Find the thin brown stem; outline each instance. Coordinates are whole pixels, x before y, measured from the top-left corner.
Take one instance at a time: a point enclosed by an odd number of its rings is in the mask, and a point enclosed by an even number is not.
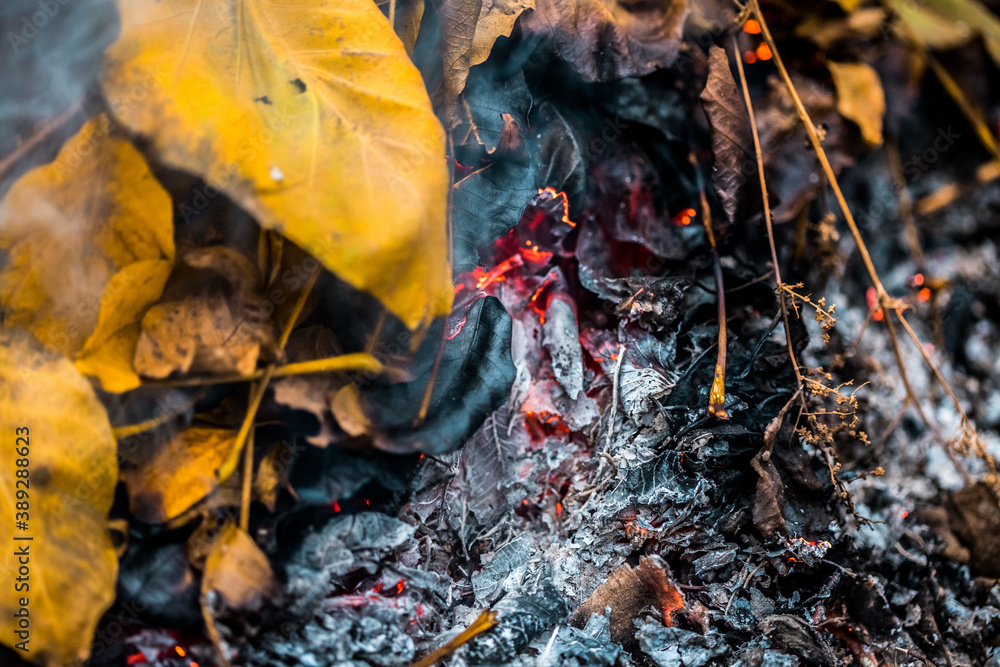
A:
[[[418,661],[412,663],[410,667],[431,667],[477,636],[493,627],[496,622],[497,611],[486,610],[465,630],[442,646]]]
[[[774,237],[772,221],[764,170],[763,157],[751,99],[742,62],[734,35],[733,40],[733,51],[739,75],[743,95],[749,119],[749,123],[753,139],[763,206],[764,217],[769,243],[777,289],[776,291],[782,315],[788,354],[795,373],[798,385],[802,386],[802,373],[794,352],[789,324],[788,309],[785,301],[784,286],[781,276]],[[803,394],[803,408],[805,398]]]
[[[712,253],[718,308],[718,334],[717,359],[714,371],[714,376],[709,396],[708,415],[723,420],[727,420],[731,417],[725,409],[726,396],[725,389],[726,372],[727,338],[725,290],[722,268],[712,225],[711,211],[703,188],[700,195],[703,223]],[[696,163],[695,156],[691,154],[691,162]]]
[[[61,113],[44,124],[37,132],[17,146],[17,148],[0,161],[0,181],[4,178],[9,170],[28,153],[63,126],[82,109],[90,94],[85,94],[78,99]]]
[[[249,436],[255,420],[256,414],[270,381],[275,373],[276,363],[267,366],[261,379],[251,389],[246,415],[237,434],[233,449],[226,461],[220,466],[218,478],[220,483],[226,480],[235,470],[247,444]],[[279,341],[279,350],[283,350],[311,292],[320,274],[319,264],[314,270],[299,294],[288,320],[283,327]]]
[[[892,350],[909,396],[913,396],[915,405],[923,420],[930,428],[930,423],[919,406],[906,375],[904,360],[891,321],[890,310],[898,318],[919,350],[926,364],[951,398],[963,420],[963,425],[971,431],[971,438],[981,456],[988,456],[952,389],[924,349],[918,338],[907,323],[903,314],[906,305],[890,296],[882,283],[863,238],[848,205],[823,147],[817,131],[786,69],[759,5],[759,0],[747,0],[761,28],[761,33],[772,53],[774,62],[794,104],[840,208],[878,298],[878,303],[886,313],[885,320],[892,344]],[[996,474],[996,468],[992,458],[983,458],[990,470],[990,476],[994,482],[1000,482]],[[946,450],[950,451],[948,443],[943,441]],[[936,428],[931,431],[940,436]]]

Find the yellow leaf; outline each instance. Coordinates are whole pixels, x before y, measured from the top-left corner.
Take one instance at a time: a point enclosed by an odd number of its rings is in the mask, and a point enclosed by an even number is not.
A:
[[[980,34],[991,57],[996,64],[1000,66],[1000,19],[976,0],[922,0],[918,2],[911,0],[887,0],[889,7],[900,17],[903,28],[919,43],[934,49],[951,49],[966,43],[975,34]]]
[[[863,137],[869,145],[882,145],[882,122],[885,111],[885,96],[878,75],[869,65],[862,63],[841,63],[827,61],[836,87],[838,110],[843,116],[853,121],[860,127]]]
[[[110,134],[113,126],[105,115],[91,120],[64,146],[53,163],[33,169],[15,183],[0,207],[0,247],[9,250],[10,261],[0,274],[0,294],[8,324],[28,328],[46,347],[69,357],[82,354],[81,370],[98,377],[107,391],[123,391],[138,386],[138,379],[130,365],[138,334],[137,323],[146,309],[159,298],[174,258],[172,209],[169,197],[153,177],[140,153],[129,143]]]
[[[202,589],[203,593],[212,590],[220,594],[230,608],[240,610],[258,608],[264,599],[275,592],[276,581],[267,558],[248,534],[234,524],[228,524],[215,539],[206,561]]]
[[[119,0],[123,35],[107,53],[102,85],[109,99],[127,98],[127,92],[148,81],[152,72],[166,73],[160,85],[143,87],[144,101],[116,107],[116,119],[145,139],[160,162],[198,175],[233,199],[265,226],[279,230],[352,285],[375,295],[411,328],[449,311],[452,295],[446,228],[447,177],[443,130],[433,113],[421,76],[406,55],[404,47],[372,0],[304,0],[288,5],[222,0]]]
[[[215,490],[219,484],[218,469],[230,454],[235,443],[236,432],[228,429],[193,427],[174,435],[168,441],[143,446],[133,451],[123,451],[122,474],[129,495],[131,512],[138,520],[148,523],[163,523],[181,514]]]
[[[144,260],[127,266],[112,277],[102,299],[97,328],[84,345],[77,358],[76,367],[85,374],[98,377],[105,391],[121,393],[140,386],[140,379],[132,366],[140,331],[140,322],[144,313],[161,294],[172,267],[172,262],[168,260]]]
[[[849,14],[853,12],[858,9],[861,4],[862,0],[835,0],[845,13]]]
[[[12,648],[19,640],[12,622],[26,598],[30,624],[29,659],[44,665],[71,665],[87,658],[98,620],[114,600],[117,562],[108,527],[108,516],[118,478],[116,445],[105,411],[89,383],[68,360],[44,348],[26,332],[0,328],[0,421],[5,460],[0,466],[0,541],[4,546],[0,562],[0,614],[5,620],[0,642]],[[15,523],[18,502],[27,502],[27,530],[18,530]],[[14,556],[16,550],[27,548],[28,556]],[[23,458],[15,447],[28,448]],[[17,491],[26,491],[27,498],[18,498]],[[28,585],[15,590],[15,582]]]

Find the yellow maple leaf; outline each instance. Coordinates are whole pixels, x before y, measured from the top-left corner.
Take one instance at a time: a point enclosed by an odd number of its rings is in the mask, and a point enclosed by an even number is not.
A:
[[[7,324],[28,329],[48,348],[70,358],[79,355],[79,370],[99,378],[105,390],[119,392],[139,386],[132,364],[142,313],[160,297],[174,259],[172,208],[166,191],[157,183],[140,153],[128,142],[113,135],[110,120],[104,115],[91,119],[63,147],[54,162],[31,170],[15,183],[0,207],[0,248],[9,250],[9,261],[0,274],[0,296]]]
[[[115,441],[106,413],[89,383],[70,361],[48,350],[23,330],[0,329],[0,431],[7,458],[0,468],[0,541],[5,546],[0,561],[0,614],[5,620],[0,642],[10,647],[27,638],[30,659],[42,665],[75,665],[87,658],[98,620],[114,600],[117,560],[110,536],[108,518],[118,478]],[[27,614],[28,635],[20,637],[12,631],[20,625],[18,613]]]
[[[279,230],[352,285],[375,295],[411,328],[449,311],[452,294],[446,223],[447,178],[443,130],[434,115],[419,72],[408,59],[404,47],[372,0],[302,0],[288,5],[227,0],[119,0],[123,34],[107,54],[101,83],[117,120],[145,139],[159,162],[201,176],[212,189],[223,192],[265,226]],[[141,100],[128,93],[142,87]]]

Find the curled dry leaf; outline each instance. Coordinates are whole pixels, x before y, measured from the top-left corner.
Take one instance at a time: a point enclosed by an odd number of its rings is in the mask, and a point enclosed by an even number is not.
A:
[[[452,127],[458,123],[457,101],[465,87],[470,68],[486,61],[495,42],[500,36],[509,36],[518,18],[524,11],[535,7],[535,0],[444,0],[440,11],[442,30],[441,44],[443,73],[443,91],[445,112]]]
[[[205,564],[202,592],[215,591],[222,597],[228,607],[235,610],[257,610],[265,599],[273,595],[278,587],[268,559],[249,535],[235,524],[228,524],[215,539]]]
[[[176,372],[237,373],[248,375],[254,371],[262,352],[270,352],[276,348],[277,330],[260,298],[256,269],[247,258],[235,250],[222,246],[213,246],[192,251],[183,256],[183,265],[171,280],[165,299],[148,310],[143,318],[134,363],[136,371],[145,377],[164,378]]]
[[[885,96],[878,75],[872,67],[863,63],[841,63],[829,61],[828,66],[833,77],[837,92],[837,107],[841,115],[855,122],[860,128],[866,143],[875,146],[881,145],[883,141],[882,132],[882,123],[885,112]]]
[[[0,209],[0,248],[9,250],[9,261],[0,274],[0,294],[7,324],[28,328],[46,347],[69,357],[78,356],[78,369],[99,379],[105,391],[123,392],[140,384],[132,364],[142,313],[160,297],[175,256],[170,198],[153,177],[141,154],[129,143],[114,136],[111,121],[103,115],[91,120],[65,145],[53,163],[32,170],[15,183]]]
[[[521,25],[527,35],[545,40],[559,59],[564,61],[586,80],[605,82],[631,76],[639,76],[673,64],[679,52],[683,27],[689,10],[687,0],[664,0],[649,3],[612,0],[538,0],[535,11],[525,15]]]
[[[32,661],[49,666],[79,664],[88,657],[98,620],[114,600],[118,563],[110,536],[108,518],[118,477],[116,445],[106,413],[89,382],[68,360],[46,350],[26,332],[0,329],[0,419],[9,457],[0,468],[0,538],[5,546],[0,561],[0,579],[5,583],[0,598],[0,610],[5,620],[5,630],[0,636],[0,642],[11,647],[28,636],[17,637],[12,620],[22,607],[28,606],[30,636],[28,645]],[[25,562],[17,555],[18,550],[30,560],[29,588],[15,590],[14,581]],[[29,505],[23,517],[16,517],[16,501]],[[26,528],[18,530],[14,519],[24,519]],[[15,452],[27,465],[16,464]]]
[[[756,192],[754,178],[757,172],[757,166],[748,114],[731,72],[726,50],[713,45],[709,50],[709,70],[707,82],[701,98],[709,122],[714,156],[712,179],[717,193],[730,224],[734,223],[741,214],[746,215],[751,192]]]
[[[420,75],[382,13],[371,0],[306,0],[292,5],[236,2],[232,0],[182,0],[166,3],[149,0],[119,1],[123,34],[108,53],[101,86],[110,99],[143,85],[144,103],[116,107],[116,119],[144,139],[160,163],[198,175],[241,206],[265,226],[280,231],[349,283],[376,296],[411,328],[449,311],[452,295],[446,228],[447,171],[444,159],[444,133],[433,112]],[[152,75],[158,85],[147,86]]]
[[[123,452],[122,474],[129,497],[131,512],[136,519],[149,523],[162,523],[178,516],[214,491],[219,485],[218,469],[230,454],[235,442],[236,432],[231,429],[191,427],[160,442]]]

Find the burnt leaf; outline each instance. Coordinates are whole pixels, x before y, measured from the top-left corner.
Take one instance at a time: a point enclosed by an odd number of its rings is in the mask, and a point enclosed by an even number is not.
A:
[[[640,627],[638,634],[641,651],[651,659],[651,663],[663,667],[681,665],[685,667],[700,667],[726,652],[727,647],[717,634],[702,635],[675,627],[664,627],[652,620]]]
[[[550,582],[546,580],[536,593],[519,597],[506,597],[493,608],[497,613],[496,625],[487,632],[473,639],[468,645],[467,654],[471,664],[491,664],[506,663],[512,660],[540,633],[564,617],[567,612],[567,603],[561,592]]]
[[[512,327],[510,318],[503,306],[495,297],[485,297],[471,306],[459,331],[452,339],[445,341],[440,364],[435,377],[433,371],[438,342],[443,335],[441,320],[433,325],[415,358],[411,382],[390,384],[377,383],[363,390],[361,399],[374,429],[376,446],[386,451],[403,452],[422,451],[433,453],[449,451],[461,445],[489,414],[507,400],[515,373],[510,351]],[[434,384],[426,419],[414,429],[427,386],[433,380]]]
[[[750,203],[750,196],[755,184],[751,179],[758,172],[749,121],[744,102],[732,75],[726,50],[713,45],[709,51],[709,71],[705,88],[700,96],[709,122],[714,158],[712,177],[714,186],[730,224],[746,217]]]
[[[458,464],[458,473],[445,492],[445,502],[452,525],[459,528],[466,522],[465,514],[470,511],[479,525],[489,526],[509,510],[509,492],[513,477],[514,458],[518,449],[516,442],[508,432],[511,414],[506,406],[489,416],[483,424],[469,439],[463,448]],[[523,432],[518,429],[517,436]]]
[[[840,662],[833,650],[823,640],[820,634],[804,621],[796,617],[788,615],[774,615],[762,620],[759,626],[763,633],[768,636],[776,647],[794,653],[809,664],[819,667],[832,667]]]
[[[504,236],[520,219],[525,207],[537,192],[536,171],[524,136],[531,99],[521,70],[511,73],[477,68],[469,80],[465,96],[473,122],[459,127],[455,136],[465,135],[465,141],[460,141],[456,157],[474,162],[463,166],[473,169],[472,173],[457,179],[453,192],[453,269],[455,273],[473,269],[479,262],[478,248]]]
[[[755,525],[764,537],[769,538],[773,537],[777,534],[787,535],[787,528],[782,513],[784,502],[783,484],[776,468],[770,458],[765,458],[758,455],[752,461],[752,465],[759,475],[753,509],[753,520]]]
[[[538,141],[537,161],[538,165],[538,183],[540,187],[549,187],[566,193],[569,202],[578,201],[584,192],[587,178],[586,172],[587,168],[584,149],[578,134],[558,107],[546,100],[531,114],[532,126],[543,129]]]
[[[556,58],[563,61],[582,78],[591,82],[603,82],[650,73],[656,69],[670,66],[676,60],[681,44],[681,34],[688,11],[687,0],[666,0],[654,3],[643,3],[613,0],[551,0],[539,4],[534,11],[523,16],[520,26],[528,39],[536,39]]]
[[[962,543],[968,546],[972,566],[984,576],[993,577],[1000,577],[1000,509],[997,505],[996,499],[986,483],[981,482],[966,487],[952,494],[948,507],[952,530]]]
[[[520,535],[496,551],[480,571],[472,574],[471,581],[477,600],[483,602],[494,598],[504,590],[504,583],[513,573],[525,567],[535,550],[534,538],[529,532]]]

